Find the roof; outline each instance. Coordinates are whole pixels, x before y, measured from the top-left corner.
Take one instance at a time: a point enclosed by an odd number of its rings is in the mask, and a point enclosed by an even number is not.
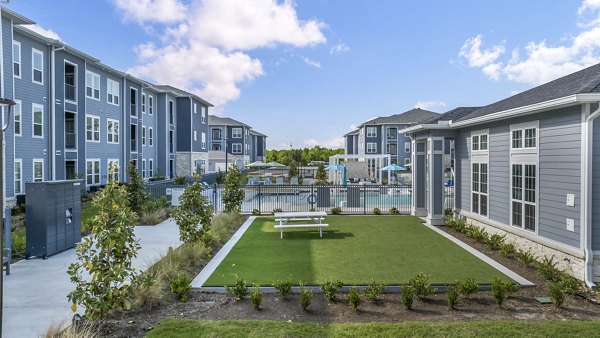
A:
[[[343,135],[345,137],[350,135],[354,135],[359,133],[359,129],[356,129]]]
[[[0,7],[2,14],[10,18],[13,22],[13,24],[17,25],[22,24],[35,24],[35,22],[21,15],[2,6],[3,7]]]
[[[170,85],[153,85],[153,87],[159,90],[173,93],[177,96],[184,97],[192,97],[209,106],[209,107],[213,107],[214,105],[197,95],[178,88],[174,87]]]
[[[399,114],[395,114],[390,116],[384,117],[378,117],[374,119],[368,121],[360,125],[359,128],[365,125],[382,124],[409,124],[420,123],[424,120],[439,116],[439,114],[437,113],[419,108],[415,108],[408,111]]]
[[[250,130],[250,134],[257,135],[255,136],[267,137],[266,135],[254,130]]]
[[[216,125],[237,126],[243,126],[248,128],[252,128],[249,125],[233,119],[225,117],[220,117],[213,115],[209,115],[209,125]]]
[[[429,124],[436,123],[440,121],[457,121],[476,110],[482,107],[457,107],[447,112],[423,121],[420,123],[425,124]]]
[[[452,122],[462,121],[520,107],[578,94],[589,93],[600,93],[600,63],[592,66],[520,93],[480,108]]]

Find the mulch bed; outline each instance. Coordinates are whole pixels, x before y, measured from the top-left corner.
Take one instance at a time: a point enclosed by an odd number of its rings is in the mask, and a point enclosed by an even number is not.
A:
[[[532,298],[546,295],[547,281],[542,278],[534,268],[523,266],[514,259],[508,258],[493,250],[447,227],[439,227],[445,231],[461,240],[534,283],[535,287],[525,288],[509,296],[501,308],[496,304],[489,291],[481,291],[472,295],[471,299],[461,299],[455,310],[448,310],[445,293],[431,295],[422,301],[415,300],[413,311],[404,309],[399,294],[383,294],[378,302],[363,301],[358,312],[354,312],[348,304],[347,294],[339,294],[337,302],[327,302],[321,294],[316,294],[306,313],[300,309],[298,295],[292,295],[283,300],[277,294],[265,294],[261,311],[254,311],[249,298],[239,301],[225,295],[200,292],[192,292],[187,303],[176,302],[153,308],[139,308],[109,316],[102,325],[101,335],[112,337],[141,337],[165,318],[220,320],[276,320],[298,322],[315,322],[320,323],[353,322],[454,321],[485,320],[600,320],[600,307],[592,301],[580,296],[567,296],[563,309],[557,309],[551,304],[541,304]],[[199,272],[203,267],[198,267]]]

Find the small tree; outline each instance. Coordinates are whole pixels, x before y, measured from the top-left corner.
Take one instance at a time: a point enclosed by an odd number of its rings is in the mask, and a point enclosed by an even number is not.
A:
[[[144,183],[137,170],[135,166],[133,161],[130,161],[127,170],[128,176],[128,180],[126,184],[127,188],[127,192],[126,196],[129,203],[130,208],[139,216],[141,216],[142,208],[146,202],[148,198],[148,196],[144,188]]]
[[[298,166],[296,162],[294,161],[290,163],[289,171],[288,176],[289,178],[293,177],[298,176]]]
[[[92,230],[90,235],[83,238],[76,248],[76,261],[69,266],[67,272],[76,288],[66,296],[72,303],[71,309],[75,312],[78,304],[85,307],[85,316],[91,319],[98,319],[104,317],[107,312],[116,308],[129,309],[131,305],[130,300],[133,296],[133,292],[142,282],[147,281],[135,269],[132,265],[132,259],[136,257],[140,246],[134,235],[134,225],[137,217],[129,206],[128,200],[122,197],[129,195],[126,186],[119,186],[117,182],[110,180],[106,188],[100,191],[91,203],[99,209],[98,214],[91,220]]]
[[[233,212],[238,213],[241,211],[241,207],[244,197],[244,192],[241,186],[241,173],[239,169],[235,166],[231,166],[225,179],[225,185],[224,190],[222,194],[222,200],[224,204],[225,212],[229,213]]]
[[[317,169],[316,176],[316,180],[315,184],[322,185],[326,185],[327,183],[327,173],[326,173],[324,164],[320,163]]]
[[[172,214],[179,228],[180,236],[180,240],[184,242],[196,242],[204,238],[204,234],[210,229],[211,221],[213,214],[213,209],[211,205],[202,194],[203,187],[200,182],[200,177],[195,175],[195,182],[186,188],[182,195],[179,198],[180,205],[176,207]]]
[[[220,168],[218,168],[218,171],[215,179],[217,184],[223,184],[224,178],[223,179],[223,174]]]

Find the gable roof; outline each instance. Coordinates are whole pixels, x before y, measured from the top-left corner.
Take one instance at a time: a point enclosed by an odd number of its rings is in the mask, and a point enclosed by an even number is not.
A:
[[[370,120],[360,125],[359,128],[365,125],[382,124],[409,124],[420,123],[424,120],[439,116],[439,114],[434,112],[425,110],[420,108],[415,108],[405,112],[384,117],[378,117]]]
[[[264,134],[254,130],[250,130],[250,134],[262,137],[268,137]]]
[[[235,120],[231,118],[224,117],[220,117],[213,115],[209,115],[209,125],[216,125],[237,126],[243,126],[248,128],[252,128],[250,126],[242,122]]]
[[[161,91],[170,92],[180,97],[192,97],[196,99],[210,107],[211,107],[215,106],[211,103],[195,94],[186,91],[172,86],[170,85],[153,85],[154,88]]]
[[[349,136],[350,135],[354,135],[359,133],[359,129],[356,129],[343,135],[343,137]]]
[[[464,117],[470,114],[474,111],[479,109],[482,107],[457,107],[447,112],[421,122],[423,124],[431,124],[436,123],[440,121],[457,121]]]

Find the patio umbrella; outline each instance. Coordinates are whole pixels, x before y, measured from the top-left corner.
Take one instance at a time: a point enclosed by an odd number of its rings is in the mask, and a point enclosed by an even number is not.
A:
[[[333,164],[335,165],[330,165],[325,168],[325,170],[332,171],[336,171],[340,170],[342,173],[342,185],[345,186],[346,186],[346,166],[337,164]]]
[[[266,167],[273,168],[281,168],[286,166],[278,162],[273,161],[271,162],[266,163]]]
[[[389,171],[388,172],[388,179],[390,178],[389,176],[389,172],[394,171],[403,171],[407,170],[407,168],[402,166],[400,166],[394,163],[391,164],[382,168],[381,170]],[[397,181],[397,176],[396,179]]]
[[[260,175],[260,168],[266,167],[268,166],[267,163],[265,163],[261,161],[257,161],[246,165],[247,168],[258,168],[259,170],[259,177]]]

